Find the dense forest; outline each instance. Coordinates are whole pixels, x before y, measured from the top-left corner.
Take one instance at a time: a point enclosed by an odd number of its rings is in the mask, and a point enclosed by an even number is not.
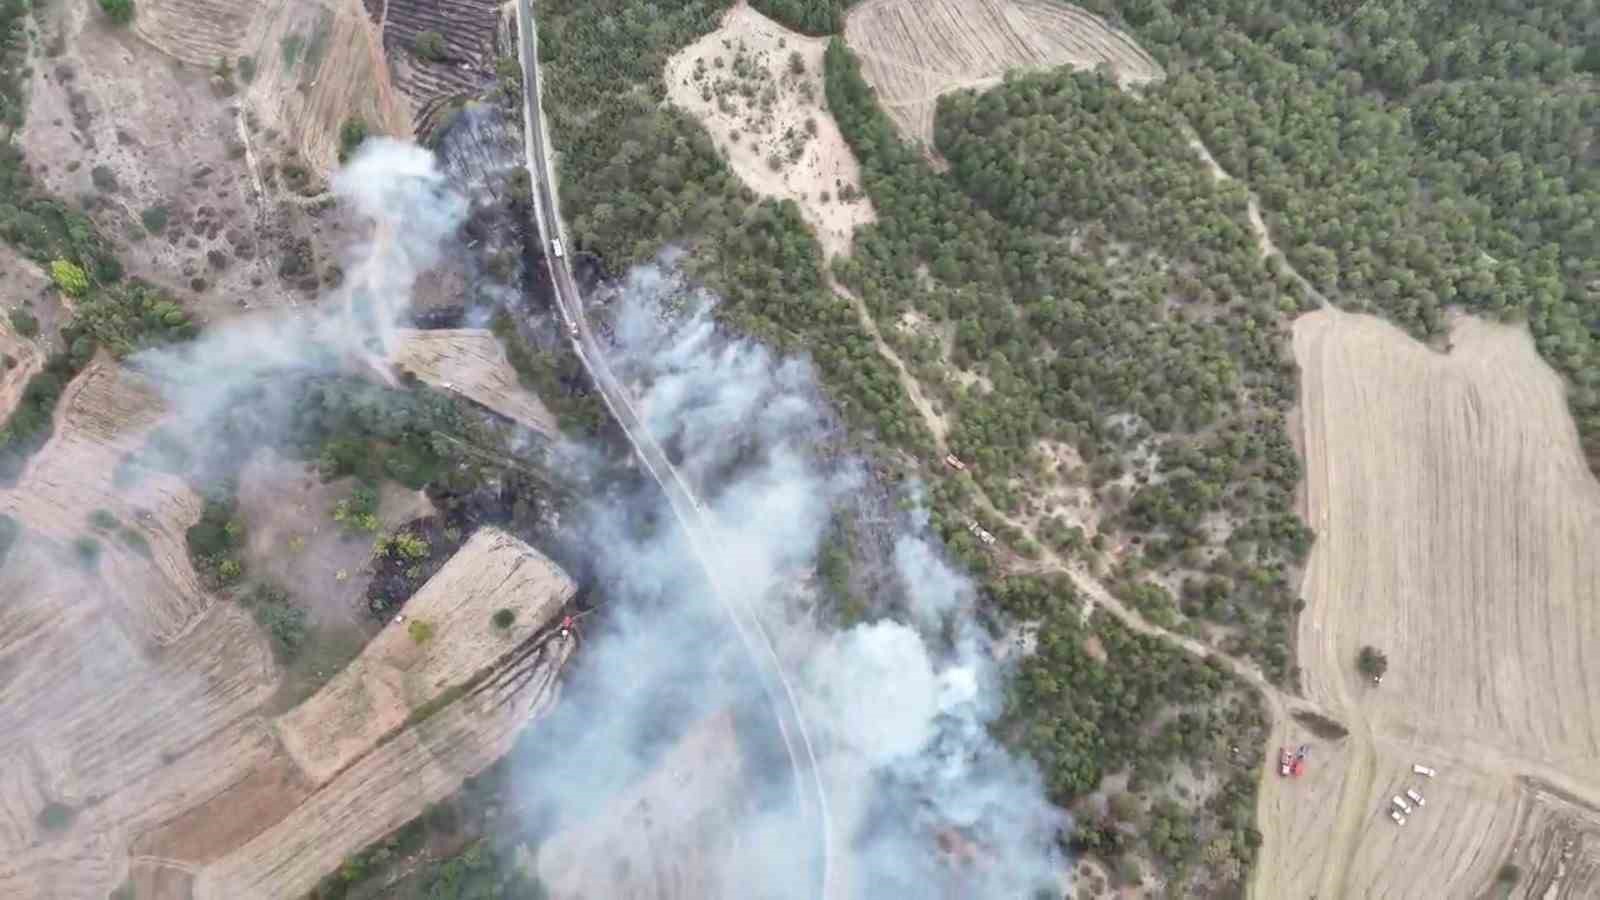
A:
[[[1154,92],[1185,114],[1226,168],[1256,189],[1278,242],[1295,264],[1341,305],[1385,315],[1425,338],[1444,333],[1444,308],[1454,305],[1501,318],[1527,320],[1542,354],[1570,380],[1570,399],[1592,466],[1600,465],[1600,313],[1600,149],[1595,140],[1600,118],[1594,75],[1600,71],[1600,6],[1592,0],[1543,0],[1537,3],[1375,0],[1361,5],[1239,0],[1208,4],[1139,1],[1087,5],[1124,20],[1169,67],[1172,77]]]

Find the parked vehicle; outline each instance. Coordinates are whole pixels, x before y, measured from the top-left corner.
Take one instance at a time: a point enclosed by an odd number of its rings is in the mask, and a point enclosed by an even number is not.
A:
[[[1419,808],[1425,806],[1425,799],[1418,791],[1412,788],[1406,788],[1405,795]]]
[[[1431,778],[1435,777],[1437,773],[1435,769],[1421,764],[1414,764],[1413,769],[1414,773]]]
[[[1394,795],[1392,799],[1393,804],[1399,808],[1404,814],[1408,815],[1412,813],[1412,808],[1400,795]]]
[[[1390,810],[1390,817],[1400,826],[1405,826],[1407,819],[1398,810]]]

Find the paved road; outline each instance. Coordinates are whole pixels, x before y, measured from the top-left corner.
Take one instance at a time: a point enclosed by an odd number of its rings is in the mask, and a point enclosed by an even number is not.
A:
[[[825,898],[837,896],[832,880],[832,829],[827,802],[810,737],[789,679],[768,633],[744,592],[729,590],[710,561],[717,531],[701,503],[639,418],[622,386],[610,368],[602,348],[586,320],[568,256],[547,254],[560,311],[575,348],[611,413],[621,427],[642,464],[661,487],[694,552],[763,683],[791,764],[798,807],[817,829],[820,852],[818,893]],[[537,32],[528,0],[517,0],[520,57],[523,76],[526,161],[537,201],[535,208],[541,238],[547,248],[558,238],[567,246],[554,186],[557,182],[549,154],[538,79]]]

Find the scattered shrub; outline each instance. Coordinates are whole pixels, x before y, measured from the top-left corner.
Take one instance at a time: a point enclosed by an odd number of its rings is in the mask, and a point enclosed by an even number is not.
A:
[[[97,570],[102,548],[100,542],[92,536],[83,535],[74,539],[73,544],[74,552],[80,564],[85,568],[91,571]]]
[[[134,5],[133,0],[99,0],[99,5],[106,16],[115,24],[124,25],[130,22],[134,16]]]
[[[147,208],[141,214],[141,220],[146,229],[152,234],[160,234],[165,228],[169,220],[169,209],[164,205],[158,204]]]
[[[58,802],[51,802],[42,809],[38,815],[38,822],[45,830],[58,831],[67,827],[75,817],[76,811],[71,807]]]
[[[87,275],[83,269],[71,261],[63,259],[57,259],[51,263],[51,274],[54,282],[60,290],[72,297],[82,297],[88,290],[89,284]]]
[[[353,117],[346,120],[341,127],[340,134],[340,147],[338,153],[338,158],[341,163],[346,161],[354,152],[369,137],[369,129],[367,123],[361,117]]]
[[[256,70],[255,60],[250,56],[244,56],[239,58],[237,68],[240,80],[247,84],[252,83]]]
[[[444,38],[438,31],[427,30],[418,34],[413,43],[413,50],[419,57],[431,61],[442,61],[446,59],[448,52]]]
[[[408,633],[416,644],[422,645],[428,642],[434,636],[434,629],[430,622],[419,619],[413,619],[408,624]]]
[[[501,608],[494,613],[492,617],[492,622],[494,626],[503,630],[508,628],[515,622],[515,612],[508,608]]]
[[[9,317],[12,325],[20,336],[27,338],[32,338],[37,336],[39,332],[39,324],[37,318],[28,310],[20,308],[11,312]]]
[[[102,192],[110,193],[118,190],[119,184],[115,172],[109,167],[104,165],[94,166],[91,172],[91,179],[95,187]]]

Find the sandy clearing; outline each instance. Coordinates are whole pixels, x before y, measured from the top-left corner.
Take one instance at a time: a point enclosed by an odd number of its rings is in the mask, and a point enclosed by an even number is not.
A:
[[[373,747],[382,736],[401,725],[412,712],[445,690],[468,681],[480,668],[529,637],[573,596],[577,587],[554,563],[499,529],[481,528],[404,606],[405,621],[392,620],[358,657],[308,701],[278,719],[276,727],[289,755],[314,782],[322,783]],[[495,628],[490,618],[501,606],[518,613],[510,629]],[[418,620],[432,625],[433,637],[420,646],[407,631]]]
[[[844,39],[861,60],[863,77],[876,89],[881,104],[906,137],[931,148],[937,97],[965,88],[984,88],[997,84],[1008,70],[1049,68],[1062,65],[1089,70],[1106,63],[1124,86],[1142,84],[1163,76],[1158,64],[1129,37],[1083,9],[1051,0],[868,0],[848,13]]]
[[[1265,841],[1254,887],[1255,896],[1469,896],[1482,889],[1511,851],[1527,792],[1521,776],[1536,776],[1593,804],[1600,799],[1600,670],[1584,657],[1600,636],[1600,555],[1591,552],[1600,517],[1600,488],[1584,464],[1559,377],[1541,361],[1525,330],[1463,317],[1454,324],[1450,354],[1435,353],[1379,319],[1324,309],[1296,321],[1293,346],[1301,369],[1301,419],[1307,464],[1306,512],[1319,537],[1307,568],[1299,638],[1308,698],[1343,718],[1353,734],[1318,754],[1311,775],[1297,783],[1267,777],[1258,810]],[[1400,786],[1416,782],[1430,800],[1401,830],[1381,808]],[[1353,660],[1364,643],[1383,647],[1391,662],[1382,687],[1373,688],[1356,674]],[[1407,774],[1417,760],[1438,767],[1441,776],[1430,782]],[[1303,739],[1278,723],[1281,740]]]
[[[536,867],[553,900],[605,897],[609,900],[684,900],[738,895],[722,883],[710,862],[719,858],[725,842],[738,839],[731,828],[741,807],[742,765],[732,714],[720,712],[696,723],[644,778],[620,791],[601,811],[586,821],[568,826],[540,845]]]
[[[783,27],[741,2],[728,11],[719,28],[669,58],[665,73],[669,100],[701,121],[740,179],[760,196],[794,200],[817,234],[826,256],[849,253],[854,228],[875,221],[874,208],[864,196],[846,204],[838,199],[839,189],[848,186],[860,193],[860,167],[826,107],[821,66],[828,39],[806,37]],[[802,75],[789,71],[791,54],[798,54],[805,65]],[[786,133],[804,145],[798,156],[790,157]],[[735,74],[737,58],[749,61],[749,75]],[[760,93],[767,88],[773,92],[770,104],[762,104]],[[749,99],[739,93],[741,84],[751,86]],[[808,121],[814,123],[815,135],[808,134]]]
[[[482,329],[456,329],[424,330],[402,329],[395,335],[392,363],[434,387],[457,392],[488,409],[550,438],[559,434],[556,418],[536,395],[522,386],[499,341],[492,332]]]

